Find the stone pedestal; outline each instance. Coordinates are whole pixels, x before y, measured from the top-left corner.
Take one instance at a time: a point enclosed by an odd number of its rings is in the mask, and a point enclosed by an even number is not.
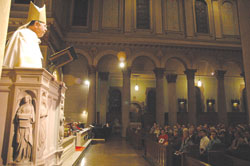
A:
[[[165,76],[167,77],[166,78],[168,82],[168,112],[169,110],[168,115],[168,121],[170,126],[173,126],[177,124],[177,108],[176,91],[176,84],[177,74],[169,74]]]
[[[4,135],[0,135],[3,146],[2,152],[3,163],[10,165],[47,165],[56,164],[60,158],[60,146],[59,127],[60,111],[63,111],[64,97],[66,88],[63,83],[57,82],[51,74],[44,69],[17,68],[11,69],[7,68],[3,68],[2,75],[0,82],[0,90],[1,106],[0,111],[5,114],[5,118],[2,124],[4,127]],[[26,153],[31,157],[23,157],[18,156],[19,153],[26,150],[26,145],[29,146],[30,153]],[[18,147],[22,147],[19,150]]]
[[[188,93],[188,120],[189,124],[196,125],[197,119],[196,101],[195,88],[195,81],[194,81],[196,69],[188,69],[183,73],[185,73],[187,77]]]
[[[156,78],[156,119],[157,123],[161,126],[164,126],[165,119],[164,114],[165,110],[164,109],[164,99],[163,82],[163,78],[165,69],[161,68],[155,68],[154,71]]]
[[[122,98],[122,137],[126,137],[126,130],[129,124],[129,116],[130,100],[130,83],[131,69],[127,69],[123,70],[123,81]]]
[[[88,111],[87,125],[92,124],[95,122],[96,122],[96,68],[94,66],[90,66],[89,71],[89,81],[90,81],[88,97],[87,102],[87,113]]]
[[[217,96],[218,104],[217,102],[218,110],[218,115],[219,123],[225,123],[223,124],[227,125],[227,115],[226,98],[225,93],[224,80],[224,76],[226,72],[227,71],[220,70],[218,70],[214,73],[216,74],[217,82]]]

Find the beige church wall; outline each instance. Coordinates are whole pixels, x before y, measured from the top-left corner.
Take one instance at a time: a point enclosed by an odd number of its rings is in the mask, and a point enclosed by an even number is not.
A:
[[[85,110],[82,110],[82,112],[75,112],[65,113],[66,122],[74,122],[87,123],[87,117],[83,111]]]
[[[122,87],[123,82],[122,84],[122,78],[118,79],[120,78],[112,78],[112,76],[109,80],[109,86],[112,87]]]
[[[239,35],[239,31],[238,18],[237,13],[236,6],[235,2],[231,1],[222,1],[222,3],[220,5],[221,19],[223,34],[226,35]]]
[[[204,110],[203,111],[207,112],[207,104],[206,106],[207,99],[214,99],[215,101],[215,106],[214,106],[216,113],[217,111],[217,79],[213,76],[196,76],[195,81],[195,86],[198,86],[198,81],[200,80],[202,82],[202,86],[200,87],[199,87],[201,91],[202,95],[203,102],[204,106]]]
[[[102,16],[102,28],[118,28],[119,24],[119,6],[121,2],[120,0],[105,0],[104,2],[103,0],[102,11],[103,11]]]
[[[223,3],[221,7],[221,16],[223,30],[223,34],[228,35],[234,35],[235,32],[234,27],[234,23],[233,8],[233,4],[230,2],[227,1]]]
[[[228,112],[232,112],[232,108],[231,101],[232,99],[236,99],[241,100],[242,96],[242,91],[244,87],[244,79],[241,77],[225,77],[225,88],[226,98],[227,110]],[[239,111],[243,111],[242,109],[242,105],[243,105],[242,101],[240,101],[240,106],[241,110]]]
[[[221,25],[222,27],[220,16],[219,4],[218,1],[214,1],[212,2],[213,4],[213,13],[214,17],[215,31],[216,38],[222,38],[222,30]]]
[[[53,14],[57,22],[59,23],[60,27],[64,29],[66,27],[67,23],[69,23],[70,10],[72,5],[72,1],[64,0],[52,0],[53,12]]]
[[[176,96],[177,100],[179,98],[183,98],[187,99],[187,82],[186,75],[179,75],[177,76],[176,85]]]
[[[155,88],[156,85],[155,80],[149,80],[141,79],[137,79],[137,82],[134,78],[131,81],[131,101],[144,102],[145,105],[146,103],[146,99],[147,95],[146,97],[147,89],[150,88]],[[135,89],[136,81],[138,86],[139,86],[139,90],[137,91],[135,91]]]
[[[85,111],[87,107],[87,98],[89,89],[88,85],[87,85],[83,82],[88,79],[88,65],[87,61],[83,56],[79,55],[77,61],[74,61],[70,63],[63,67],[63,80],[65,83],[67,88],[68,88],[65,95],[65,113],[66,121],[79,121],[79,117],[75,115],[81,115],[84,109]]]
[[[178,0],[166,0],[164,5],[165,5],[164,7],[165,11],[164,9],[165,19],[165,26],[164,24],[165,30],[170,31],[180,31],[180,11],[182,8],[180,6],[180,1]]]
[[[74,115],[81,115],[83,111],[87,109],[87,102],[88,90],[88,86],[84,85],[79,85],[67,86],[67,81],[65,78],[64,81],[65,82],[68,89],[66,93],[65,106],[65,113],[66,121],[79,121],[79,118],[81,118]]]

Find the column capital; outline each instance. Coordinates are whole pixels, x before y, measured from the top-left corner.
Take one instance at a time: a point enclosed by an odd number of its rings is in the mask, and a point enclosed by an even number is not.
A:
[[[128,68],[124,68],[122,71],[123,75],[123,77],[126,76],[130,78],[131,74],[131,68],[130,67],[126,67]]]
[[[167,73],[166,78],[169,84],[170,83],[176,83],[177,75],[178,74],[168,74]]]
[[[216,78],[219,79],[224,79],[224,76],[226,72],[225,70],[216,70],[215,73]]]
[[[93,65],[89,65],[88,68],[88,73],[91,74],[95,74],[96,72],[96,67]]]
[[[161,79],[163,79],[164,74],[165,70],[165,68],[156,68],[152,71],[155,73],[156,78]]]
[[[194,79],[195,75],[195,74],[197,71],[197,69],[186,69],[184,72],[185,75],[186,73],[187,79]]]
[[[103,81],[107,81],[109,77],[109,72],[98,72],[98,74],[99,78]]]

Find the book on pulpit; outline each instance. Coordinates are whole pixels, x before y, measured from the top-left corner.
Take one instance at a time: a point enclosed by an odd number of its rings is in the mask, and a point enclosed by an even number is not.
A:
[[[66,48],[60,51],[55,53],[49,57],[49,60],[54,67],[57,68],[61,67],[71,62],[76,59],[77,59],[77,54],[76,54],[74,49],[71,45],[71,47]]]

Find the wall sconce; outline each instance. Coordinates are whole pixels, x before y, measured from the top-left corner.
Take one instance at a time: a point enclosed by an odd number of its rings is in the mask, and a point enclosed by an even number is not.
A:
[[[207,99],[207,112],[215,112],[215,107],[214,109],[215,104],[215,100],[213,99]]]
[[[240,106],[239,108],[240,104],[240,100],[238,99],[232,99],[231,101],[232,107],[232,111],[240,111]]]
[[[178,108],[179,112],[186,112],[187,110],[186,106],[187,100],[183,98],[182,99],[178,99]]]

